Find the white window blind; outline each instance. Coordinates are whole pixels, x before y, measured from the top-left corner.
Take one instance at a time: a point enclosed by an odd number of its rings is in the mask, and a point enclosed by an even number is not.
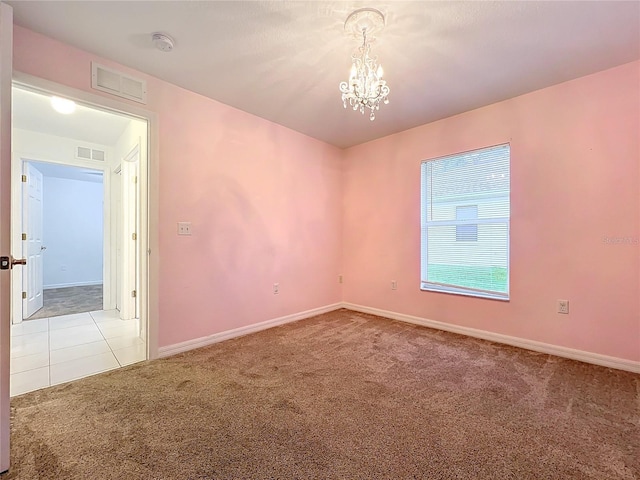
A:
[[[505,144],[429,160],[422,162],[421,175],[421,289],[505,300],[509,300],[509,233],[510,211],[510,146]]]

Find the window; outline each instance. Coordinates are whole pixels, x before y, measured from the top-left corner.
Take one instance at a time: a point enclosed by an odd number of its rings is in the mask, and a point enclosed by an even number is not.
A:
[[[421,289],[426,290],[505,300],[509,300],[509,237],[510,215],[510,146],[506,144],[429,160],[422,162],[421,175]]]

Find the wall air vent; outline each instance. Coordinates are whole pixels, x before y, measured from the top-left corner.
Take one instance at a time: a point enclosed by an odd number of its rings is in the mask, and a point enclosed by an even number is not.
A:
[[[76,149],[76,158],[86,160],[105,161],[106,157],[105,151],[97,149],[94,149],[87,147],[78,146]]]
[[[140,103],[146,104],[146,96],[147,92],[145,80],[135,78],[93,62],[92,63],[92,88]]]
[[[77,147],[76,156],[76,158],[83,159],[91,159],[91,150],[90,148],[82,147]]]

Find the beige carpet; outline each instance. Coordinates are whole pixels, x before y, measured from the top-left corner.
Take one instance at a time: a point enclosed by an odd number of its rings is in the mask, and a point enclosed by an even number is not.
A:
[[[0,479],[529,479],[636,479],[640,477],[640,376],[347,311],[341,310],[158,361],[147,362],[12,399],[12,470]]]

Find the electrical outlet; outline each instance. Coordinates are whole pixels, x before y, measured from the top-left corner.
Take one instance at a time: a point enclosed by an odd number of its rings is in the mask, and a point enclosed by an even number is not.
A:
[[[393,290],[397,290],[397,281],[393,280],[391,282],[391,289]]]
[[[274,283],[273,286],[273,293],[274,295],[279,294],[279,283]]]
[[[567,300],[558,300],[557,303],[557,313],[564,314],[568,314],[569,312],[569,301]]]
[[[191,235],[191,222],[178,222],[178,235]]]

